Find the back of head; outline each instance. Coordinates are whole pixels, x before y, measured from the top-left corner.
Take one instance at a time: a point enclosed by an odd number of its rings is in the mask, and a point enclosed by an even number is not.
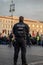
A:
[[[19,22],[23,22],[24,21],[24,17],[22,16],[19,17]]]

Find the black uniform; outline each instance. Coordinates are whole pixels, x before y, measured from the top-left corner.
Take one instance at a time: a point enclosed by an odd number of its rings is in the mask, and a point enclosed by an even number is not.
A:
[[[21,47],[21,53],[22,65],[26,65],[27,64],[26,61],[26,39],[28,35],[29,31],[29,29],[28,25],[22,22],[18,22],[20,23],[15,24],[13,28],[13,34],[14,32],[16,43],[15,41],[14,48],[15,51],[14,56],[14,65],[16,65],[18,57],[18,54]]]

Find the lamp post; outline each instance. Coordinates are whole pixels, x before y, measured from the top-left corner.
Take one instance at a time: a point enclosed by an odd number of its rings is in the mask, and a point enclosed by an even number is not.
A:
[[[9,12],[11,13],[11,29],[13,25],[13,13],[15,10],[15,3],[14,5],[13,0],[11,0],[10,8]]]

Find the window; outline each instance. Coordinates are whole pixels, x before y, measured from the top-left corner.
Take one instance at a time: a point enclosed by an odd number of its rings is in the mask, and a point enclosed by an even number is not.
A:
[[[29,26],[30,28],[30,25]]]
[[[42,28],[42,25],[39,27]]]
[[[2,19],[0,19],[0,22],[2,22]]]
[[[6,27],[7,29],[7,24]]]
[[[37,29],[39,27],[37,24]]]
[[[33,23],[32,27],[36,26],[34,25]]]
[[[3,29],[5,27],[4,23],[3,25]]]
[[[10,21],[7,22],[10,23]]]
[[[39,31],[42,32],[42,30]]]

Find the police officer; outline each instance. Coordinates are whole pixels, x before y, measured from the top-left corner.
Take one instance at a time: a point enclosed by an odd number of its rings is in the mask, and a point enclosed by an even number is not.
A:
[[[18,54],[21,47],[21,53],[22,65],[27,65],[26,58],[26,37],[27,37],[29,33],[29,29],[28,25],[23,22],[24,21],[24,17],[22,16],[20,16],[19,19],[19,23],[16,23],[13,28],[13,33],[15,37],[16,43],[15,41],[14,48],[14,52],[15,50],[14,57],[14,65],[17,65]]]

